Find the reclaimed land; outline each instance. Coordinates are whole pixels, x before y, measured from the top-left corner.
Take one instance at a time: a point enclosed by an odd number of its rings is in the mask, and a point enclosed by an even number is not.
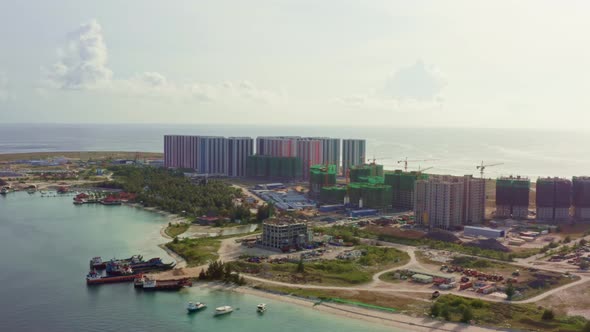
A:
[[[410,258],[408,254],[394,248],[363,246],[355,247],[365,253],[359,258],[351,260],[323,260],[303,262],[299,263],[296,259],[273,262],[253,263],[241,260],[232,262],[235,269],[242,272],[258,276],[269,280],[299,284],[305,284],[335,286],[357,285],[370,282],[374,274],[382,270],[404,265],[408,263]]]
[[[40,152],[18,153],[14,153],[0,154],[0,162],[6,162],[20,160],[35,160],[62,157],[70,159],[75,159],[85,161],[92,159],[93,160],[120,159],[134,159],[138,157],[142,159],[146,158],[149,159],[159,159],[163,158],[163,153],[149,152],[135,152],[113,151],[69,151],[63,152],[55,151],[53,152]]]
[[[186,223],[171,223],[166,227],[165,231],[166,235],[171,236],[169,237],[174,238],[181,234],[185,233],[188,229],[190,224]]]

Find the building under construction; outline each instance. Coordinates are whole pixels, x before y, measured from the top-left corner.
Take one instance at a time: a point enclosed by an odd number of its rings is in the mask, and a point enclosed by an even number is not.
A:
[[[503,218],[526,219],[528,216],[529,196],[530,188],[530,179],[519,176],[515,177],[504,177],[496,180],[496,212],[495,216],[499,218]]]
[[[585,177],[573,177],[573,196],[574,216],[576,220],[590,220],[590,177],[583,176]]]
[[[396,170],[391,172],[386,172],[384,176],[384,184],[392,186],[392,207],[399,209],[410,210],[414,208],[415,196],[415,180],[427,179],[429,175],[414,171],[410,172],[405,172],[401,170]]]
[[[322,188],[326,186],[330,187],[336,184],[337,169],[337,165],[313,165],[310,169],[310,189],[309,194],[314,197],[318,197],[320,194]]]
[[[538,178],[536,184],[536,217],[538,220],[555,221],[566,221],[570,217],[569,212],[571,204],[572,187],[572,183],[570,180],[561,178]]]
[[[326,187],[325,186],[321,188],[320,193],[319,199],[322,204],[343,204],[348,191],[347,187],[334,186]]]
[[[255,155],[251,156],[248,156],[246,162],[246,175],[251,178],[272,179],[281,179],[285,180],[298,179],[302,178],[301,160],[297,157],[282,157],[268,156]]]
[[[363,177],[365,180],[370,177],[383,177],[384,174],[383,165],[372,163],[370,164],[366,164],[354,166],[349,169],[349,174],[350,182],[364,182]]]
[[[367,183],[355,182],[348,185],[348,203],[362,208],[377,209],[381,210],[389,208],[391,205],[391,186],[382,184],[373,184]]]

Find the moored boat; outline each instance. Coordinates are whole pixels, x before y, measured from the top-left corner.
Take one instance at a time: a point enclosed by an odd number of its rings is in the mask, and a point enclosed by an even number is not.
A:
[[[132,275],[109,276],[104,276],[99,273],[95,270],[93,270],[88,273],[86,277],[86,281],[87,285],[94,285],[108,283],[113,283],[130,282],[134,280],[138,275],[130,274]]]
[[[190,312],[195,312],[205,308],[207,304],[199,302],[193,303],[194,302],[189,302],[187,306],[187,310],[190,314]]]
[[[215,315],[217,316],[231,313],[232,311],[233,313],[233,309],[231,306],[227,306],[227,305],[225,306],[217,307],[215,310]]]
[[[97,256],[98,257],[93,257],[90,261],[90,268],[93,269],[104,269],[106,266],[106,262],[103,261],[101,257]]]
[[[152,258],[147,261],[132,262],[129,264],[132,269],[137,272],[159,271],[172,269],[175,265],[175,263],[163,263],[160,258]]]
[[[146,276],[143,276],[138,278],[134,279],[134,285],[136,288],[140,288],[147,291],[156,290],[178,290],[184,287],[188,286],[189,287],[193,285],[189,278],[174,279],[164,280],[158,280],[152,279]]]
[[[257,311],[260,313],[264,313],[267,309],[267,308],[266,304],[262,303],[261,303],[257,305]]]
[[[8,193],[8,188],[4,187],[1,189],[0,190],[0,194],[5,195]]]

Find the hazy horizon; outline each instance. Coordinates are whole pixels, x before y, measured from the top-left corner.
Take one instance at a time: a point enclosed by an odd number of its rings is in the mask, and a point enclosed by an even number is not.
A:
[[[472,2],[467,0],[438,2],[428,1],[281,1],[230,2],[178,1],[173,4],[153,1],[82,3],[63,0],[48,2],[25,0],[16,2],[3,1],[0,5],[0,35],[4,48],[0,55],[0,122],[5,123],[160,123],[296,125],[347,126],[478,128],[584,128],[578,124],[590,121],[590,100],[585,90],[590,76],[589,20],[585,14],[590,7],[587,2],[519,1]]]

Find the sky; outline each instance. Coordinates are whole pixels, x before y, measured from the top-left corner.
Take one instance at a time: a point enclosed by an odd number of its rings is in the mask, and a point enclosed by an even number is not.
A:
[[[590,117],[590,33],[590,4],[586,1],[482,1],[306,0],[198,1],[106,0],[90,2],[75,0],[29,1],[0,0],[0,123],[144,123],[302,125],[421,127],[529,128],[586,128]]]

